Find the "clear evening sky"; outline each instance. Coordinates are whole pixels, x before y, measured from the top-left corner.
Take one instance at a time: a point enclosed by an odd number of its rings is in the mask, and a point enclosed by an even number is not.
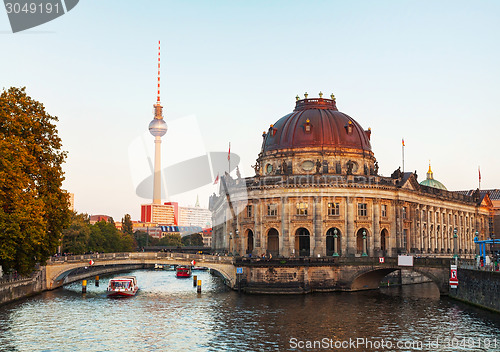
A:
[[[140,164],[131,157],[131,146],[138,137],[148,138],[153,149],[153,137],[146,132],[153,115],[152,107],[156,99],[157,43],[162,40],[162,99],[165,119],[169,127],[177,125],[177,131],[169,130],[163,140],[181,140],[180,144],[165,150],[163,162],[192,148],[198,149],[193,154],[209,151],[226,151],[231,141],[231,151],[242,157],[240,166],[243,176],[253,176],[252,166],[260,150],[263,131],[294,108],[296,95],[314,97],[321,91],[327,96],[335,93],[339,110],[355,118],[365,129],[372,128],[372,147],[383,175],[390,175],[401,163],[401,139],[405,140],[405,171],[417,171],[420,181],[424,179],[431,159],[434,176],[451,190],[473,189],[478,187],[478,165],[481,169],[481,188],[500,188],[498,145],[500,129],[500,1],[190,1],[81,1],[73,10],[53,21],[27,31],[12,34],[6,12],[0,9],[0,87],[26,86],[28,95],[44,103],[48,112],[59,117],[58,130],[68,155],[64,188],[75,194],[75,207],[78,212],[112,215],[118,221],[127,212],[137,221],[141,204],[150,201],[136,196],[134,179]],[[194,205],[198,193],[202,207],[208,205],[208,195],[216,189],[211,185],[174,199],[185,205]]]

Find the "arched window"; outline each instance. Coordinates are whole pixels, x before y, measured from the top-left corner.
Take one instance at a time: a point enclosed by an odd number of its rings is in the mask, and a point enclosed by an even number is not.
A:
[[[295,235],[295,249],[296,253],[300,256],[310,256],[310,232],[305,228],[301,227],[296,230]]]

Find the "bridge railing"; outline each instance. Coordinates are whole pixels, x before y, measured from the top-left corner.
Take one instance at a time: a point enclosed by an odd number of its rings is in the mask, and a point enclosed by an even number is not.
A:
[[[88,260],[88,261],[96,259],[109,259],[124,258],[128,258],[129,253],[125,252],[121,253],[100,253],[80,255],[75,255],[55,256],[51,257],[48,262],[54,264],[54,263],[71,262],[78,262]]]
[[[489,264],[484,264],[483,266],[475,260],[470,260],[460,259],[458,262],[458,268],[480,271],[489,271],[500,272],[500,266],[498,262],[496,266],[494,262],[493,262]]]
[[[380,262],[379,257],[321,257],[317,258],[313,257],[287,258],[253,258],[239,257],[235,259],[235,265],[259,266],[268,265],[341,265],[362,265],[385,266],[398,266],[398,257],[385,257],[383,263]],[[440,258],[414,257],[414,266],[448,267],[450,264],[451,258]]]
[[[138,259],[170,259],[185,260],[191,260],[218,263],[233,263],[234,259],[233,257],[221,256],[215,256],[203,254],[180,253],[172,252],[123,252],[119,253],[100,253],[80,255],[62,256],[51,257],[47,263],[49,265],[67,263],[73,263],[87,261],[117,260]]]
[[[64,256],[52,257],[47,264],[73,263],[87,261],[101,261],[134,259],[155,260],[185,260],[201,262],[221,263],[241,265],[265,265],[269,264],[276,265],[358,265],[397,266],[398,262],[398,257],[384,257],[384,263],[380,263],[379,257],[310,257],[288,258],[262,258],[258,257],[250,258],[244,257],[216,256],[204,254],[181,253],[175,252],[124,252],[120,253],[99,253],[82,255]],[[452,258],[435,258],[414,256],[414,266],[426,266],[439,267],[450,266]]]
[[[32,281],[37,278],[40,274],[39,270],[33,272],[29,275],[23,276],[18,275],[15,273],[4,274],[0,279],[0,286],[17,282],[22,282],[26,281],[27,282]]]

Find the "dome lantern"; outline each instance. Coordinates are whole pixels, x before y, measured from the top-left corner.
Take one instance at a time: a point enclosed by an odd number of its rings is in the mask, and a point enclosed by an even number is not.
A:
[[[434,179],[432,170],[431,169],[431,165],[429,161],[429,168],[427,174],[427,178],[421,182],[420,181],[420,185],[422,185],[435,188],[438,189],[447,190],[447,189],[442,183],[437,180]]]

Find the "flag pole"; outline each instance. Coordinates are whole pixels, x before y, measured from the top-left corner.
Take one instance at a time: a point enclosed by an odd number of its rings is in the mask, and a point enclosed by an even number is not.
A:
[[[231,169],[230,156],[230,141],[229,143],[228,156],[228,160],[229,168],[228,173],[230,174]]]
[[[481,179],[480,166],[478,166],[479,181],[479,191],[481,188]]]
[[[404,137],[402,140],[402,171],[404,174],[404,146],[405,148]]]

